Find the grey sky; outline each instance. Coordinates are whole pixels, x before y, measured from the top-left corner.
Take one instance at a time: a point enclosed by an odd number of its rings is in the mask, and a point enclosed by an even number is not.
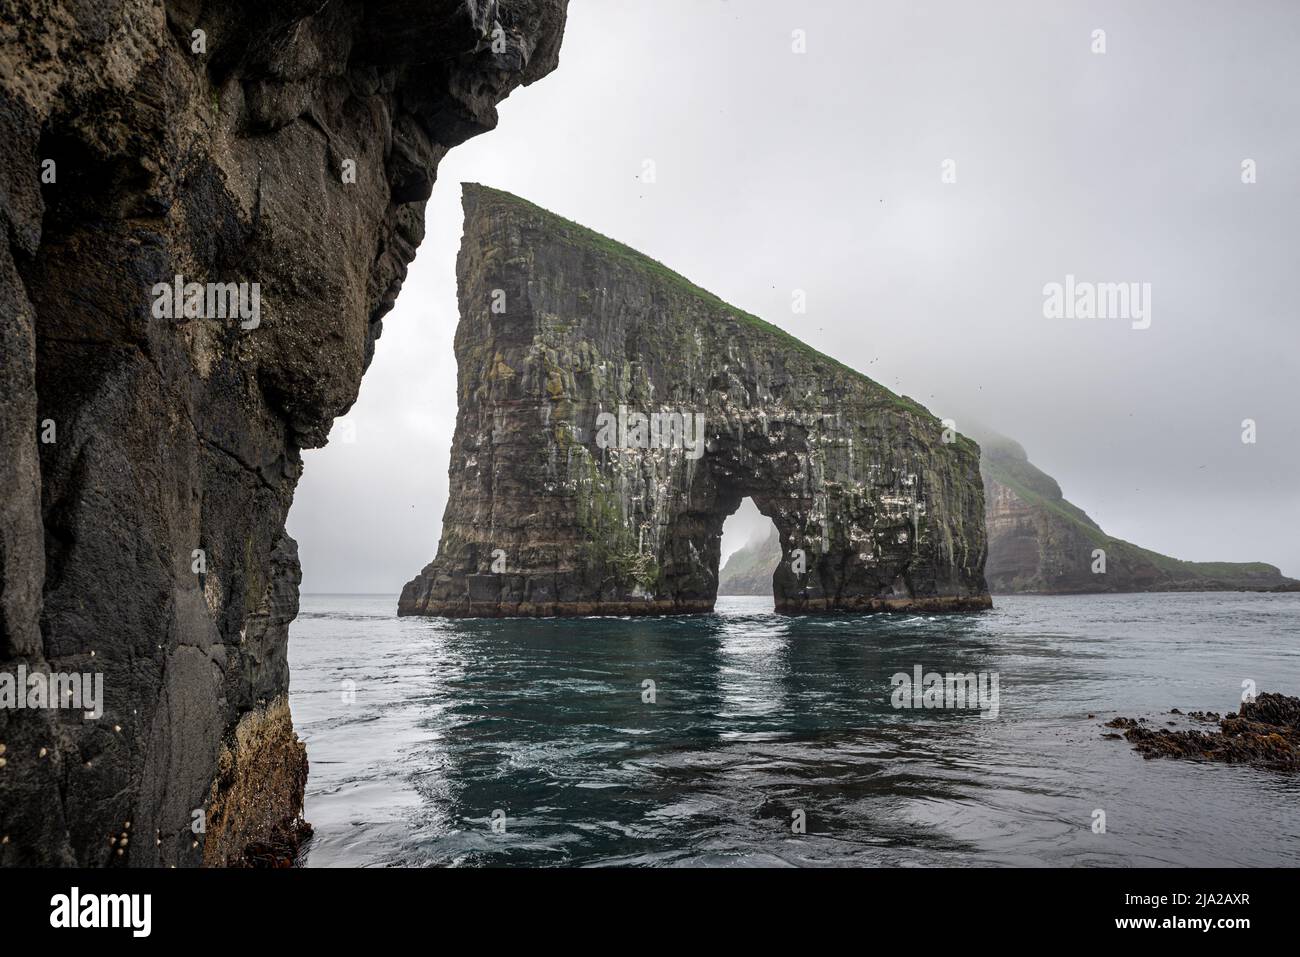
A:
[[[961,424],[971,416],[1016,439],[1110,533],[1187,560],[1267,560],[1300,577],[1300,338],[1294,285],[1300,274],[1300,56],[1300,3],[1017,3],[709,0],[573,0],[558,71],[502,103],[500,128],[452,151],[441,166],[425,239],[350,416],[356,439],[310,452],[288,525],[301,547],[305,591],[396,591],[435,555],[447,485],[448,454],[455,418],[455,255],[461,232],[459,183],[466,179],[504,188],[642,250],[720,295]],[[1044,319],[1043,286],[1070,273],[1082,281],[1152,283],[1152,326],[1136,331],[1127,320]],[[1257,420],[1257,443],[1240,441],[1244,418]],[[1242,184],[1241,163],[1256,162],[1258,182]],[[795,289],[807,291],[807,313],[791,312]],[[793,30],[806,31],[806,54],[792,53]],[[940,181],[945,159],[956,161],[956,183]],[[1105,30],[1106,53],[1091,53],[1095,29]],[[641,181],[645,160],[654,162],[656,183]]]

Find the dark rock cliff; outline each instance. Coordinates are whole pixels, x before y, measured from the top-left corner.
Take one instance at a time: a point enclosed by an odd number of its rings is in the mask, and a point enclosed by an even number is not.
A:
[[[399,613],[459,616],[687,613],[711,610],[716,594],[722,523],[747,495],[777,525],[784,557],[775,580],[777,610],[789,612],[882,609],[956,610],[987,607],[982,489],[975,443],[950,434],[925,410],[754,317],[737,310],[645,256],[506,193],[468,184],[464,190],[465,232],[457,266],[461,317],[456,337],[459,410],[450,463],[450,491],[437,558],[401,593]],[[679,418],[688,435],[668,429]]]
[[[152,865],[244,862],[251,849],[291,848],[298,834],[306,759],[287,710],[286,630],[297,609],[298,563],[283,524],[301,468],[300,449],[324,444],[332,419],[348,409],[422,234],[424,207],[447,149],[496,124],[495,102],[556,66],[567,0],[264,0],[260,3],[136,0],[0,0],[0,484],[0,674],[56,672],[103,676],[103,715],[95,721],[74,710],[0,708],[0,864]],[[257,319],[237,322],[202,298],[177,318],[160,317],[155,285],[186,282],[259,284]]]
[[[1276,567],[1265,563],[1191,562],[1171,558],[1108,535],[1082,509],[1065,499],[1057,481],[1034,466],[1019,443],[986,430],[974,430],[982,449],[981,468],[984,480],[989,550],[986,572],[993,593],[1079,593],[1280,589],[1298,587],[1300,583],[1284,577]],[[1104,567],[1099,561],[1098,551],[1104,552]]]
[[[1189,562],[1162,555],[1107,535],[1085,512],[1064,498],[1057,482],[1030,463],[1022,447],[1004,436],[982,429],[974,431],[981,447],[981,471],[984,479],[988,556],[985,569],[992,593],[1089,593],[1149,591],[1300,590],[1300,582],[1284,577],[1276,567],[1265,563]],[[773,569],[781,559],[780,543],[772,538],[748,543],[732,555],[720,574],[719,593],[733,595],[771,595]],[[1106,551],[1105,572],[1093,572],[1097,548]]]

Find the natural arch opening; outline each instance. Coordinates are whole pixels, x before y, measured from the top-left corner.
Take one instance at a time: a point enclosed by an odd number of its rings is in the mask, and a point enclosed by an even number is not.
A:
[[[398,614],[461,617],[652,615],[710,612],[715,608],[723,524],[747,495],[778,527],[783,558],[770,576],[775,611],[785,614],[920,609],[950,611],[988,607],[982,572],[984,544],[977,447],[965,440],[948,444],[939,423],[919,407],[714,297],[644,256],[509,194],[466,183],[464,233],[456,271],[461,321],[456,336],[459,404],[449,472],[448,500],[436,557],[401,591]]]
[[[722,531],[720,565],[718,577],[718,598],[764,598],[768,600],[763,610],[774,611],[773,575],[782,555],[778,530],[771,518],[762,514],[751,497],[745,497],[737,510],[725,519]]]

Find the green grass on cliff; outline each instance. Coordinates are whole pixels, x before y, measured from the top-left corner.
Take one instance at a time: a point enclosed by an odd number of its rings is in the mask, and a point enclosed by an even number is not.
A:
[[[826,363],[867,384],[888,404],[902,411],[932,417],[932,413],[914,400],[894,393],[862,373],[819,351],[777,326],[732,305],[656,260],[628,246],[508,192],[475,183],[463,183],[463,188],[481,191],[498,202],[514,204],[547,219],[572,242],[597,251],[607,257],[623,263],[666,284],[705,302],[759,331],[772,336],[789,348],[813,360]]]
[[[1022,498],[1049,510],[1073,524],[1079,525],[1092,540],[1099,543],[1111,540],[1086,512],[1064,498],[1057,482],[1026,459],[1007,453],[983,437],[981,443],[982,452],[981,469],[1002,484],[1012,488]]]
[[[1056,482],[1027,460],[1014,454],[1001,454],[998,445],[987,437],[981,437],[985,453],[981,460],[981,468],[992,479],[1011,488],[1023,500],[1031,506],[1044,509],[1076,528],[1095,544],[1106,549],[1112,558],[1128,563],[1146,562],[1174,577],[1175,581],[1202,579],[1221,581],[1241,581],[1253,575],[1281,576],[1276,566],[1258,562],[1197,562],[1180,560],[1108,535],[1085,512],[1063,497]]]

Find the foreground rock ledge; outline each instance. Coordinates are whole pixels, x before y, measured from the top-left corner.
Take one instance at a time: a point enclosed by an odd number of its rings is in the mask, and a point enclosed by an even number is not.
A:
[[[556,67],[566,0],[166,0],[0,2],[0,467],[0,669],[102,676],[104,714],[94,721],[71,709],[0,709],[0,865],[176,866],[285,862],[304,833],[300,816],[307,765],[288,710],[287,633],[297,609],[298,555],[283,525],[301,469],[300,449],[324,445],[332,420],[350,407],[424,229],[424,209],[440,160],[451,147],[495,125],[498,100]],[[260,285],[260,321],[250,326],[208,314],[174,320],[155,316],[152,288],[179,275],[188,283]]]
[[[457,267],[461,318],[456,337],[459,407],[450,465],[450,491],[437,558],[402,590],[398,614],[466,617],[685,614],[711,611],[716,597],[722,524],[747,495],[777,526],[783,556],[772,582],[778,612],[795,614],[870,611],[963,611],[987,608],[983,489],[976,443],[947,431],[932,414],[757,318],[732,307],[651,259],[510,194],[468,183],[464,186],[465,230]],[[682,442],[664,439],[673,416],[690,425]],[[637,415],[657,416],[661,430],[637,432]]]

